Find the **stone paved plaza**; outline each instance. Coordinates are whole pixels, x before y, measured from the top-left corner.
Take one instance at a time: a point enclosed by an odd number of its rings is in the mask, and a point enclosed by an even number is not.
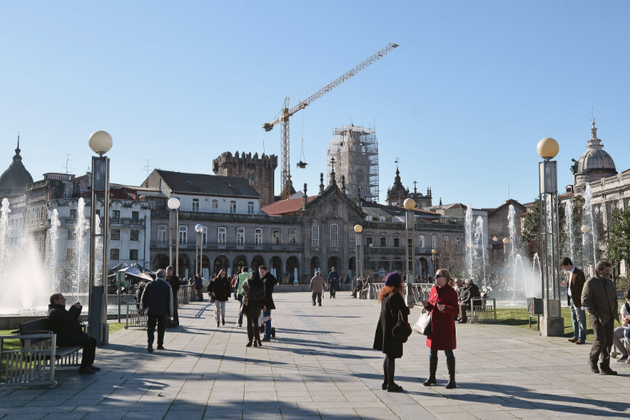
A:
[[[0,389],[0,420],[61,419],[65,420],[84,419],[303,419],[415,419],[608,418],[630,418],[630,364],[612,363],[619,376],[596,375],[590,372],[586,361],[590,345],[581,346],[568,343],[566,338],[541,338],[535,330],[497,325],[457,325],[457,390],[445,390],[447,374],[443,352],[438,367],[438,385],[428,388],[421,385],[428,372],[428,350],[421,335],[414,333],[406,345],[404,358],[397,360],[396,380],[407,392],[398,394],[381,391],[382,353],[371,350],[379,309],[378,302],[352,299],[348,292],[337,292],[337,299],[324,298],[322,307],[312,306],[309,293],[275,293],[277,310],[272,313],[277,332],[277,339],[259,348],[246,348],[246,330],[235,325],[238,303],[230,299],[226,324],[218,329],[213,318],[213,307],[207,302],[193,302],[180,311],[181,327],[166,332],[165,351],[146,352],[146,331],[138,328],[118,331],[110,336],[111,344],[97,350],[97,364],[103,370],[94,375],[77,375],[75,368],[59,370],[57,388]],[[417,307],[410,316],[414,322],[419,313]]]

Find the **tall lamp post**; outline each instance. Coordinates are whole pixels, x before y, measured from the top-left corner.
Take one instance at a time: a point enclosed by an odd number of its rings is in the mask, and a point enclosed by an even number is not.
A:
[[[197,247],[199,254],[198,258],[196,255],[197,264],[196,262],[196,272],[202,276],[203,277],[202,250],[202,242],[203,238],[202,235],[204,228],[201,224],[197,224],[195,227],[195,231],[197,232],[197,241],[198,245]]]
[[[356,270],[357,272],[355,277],[362,277],[363,273],[363,266],[361,249],[362,243],[362,235],[363,227],[358,224],[354,226],[356,249]],[[353,279],[352,285],[354,289],[356,279]]]
[[[173,238],[173,228],[176,232],[175,239],[176,243],[175,268],[175,274],[179,276],[178,264],[179,246],[179,229],[178,214],[178,210],[180,206],[180,201],[176,197],[172,197],[167,201],[167,205],[170,210],[169,213],[169,265],[173,266],[172,242]],[[175,220],[173,220],[173,213],[175,213]]]
[[[107,290],[109,221],[109,158],[104,156],[111,148],[113,143],[111,135],[104,131],[96,131],[89,136],[89,146],[98,156],[92,156],[91,191],[90,243],[89,274],[89,295],[88,332],[89,336],[95,339],[99,345],[108,344],[108,328],[106,315],[107,303]],[[103,198],[103,227],[100,234],[96,235],[96,211],[97,199],[100,194]],[[96,257],[96,247],[97,237],[101,237],[103,248],[101,276],[97,276]]]
[[[541,253],[542,283],[544,316],[540,326],[542,336],[564,336],[564,321],[561,315],[560,296],[559,249],[559,229],[558,206],[557,175],[557,161],[551,161],[559,151],[559,144],[552,138],[544,138],[537,144],[537,152],[545,161],[539,162],[540,220],[539,242]]]
[[[413,210],[416,204],[414,200],[408,197],[403,203],[403,205],[406,210],[406,221],[405,225],[406,239],[405,250],[406,248],[406,266],[407,288],[407,305],[414,303],[413,295],[411,290],[413,282],[415,278],[415,249],[414,245],[415,229],[415,219]],[[411,249],[412,269],[410,272],[410,250],[409,231],[412,230],[411,243]]]
[[[437,251],[434,247],[431,251],[431,257],[433,268],[433,273],[435,273],[437,269]]]

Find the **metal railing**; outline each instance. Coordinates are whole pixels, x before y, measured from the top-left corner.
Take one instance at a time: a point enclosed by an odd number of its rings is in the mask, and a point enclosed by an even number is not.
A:
[[[492,298],[472,298],[471,301],[472,308],[471,315],[471,323],[497,323],[496,306],[496,300]]]

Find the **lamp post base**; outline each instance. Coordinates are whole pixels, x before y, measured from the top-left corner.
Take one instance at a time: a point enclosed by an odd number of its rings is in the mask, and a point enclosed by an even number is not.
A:
[[[564,336],[564,319],[561,317],[548,317],[542,316],[540,322],[540,332],[542,336],[551,337],[559,337]]]
[[[109,329],[106,320],[103,319],[104,310],[106,306],[104,286],[93,286],[90,298],[90,303],[88,317],[88,335],[96,340],[98,345],[105,345],[109,343]]]

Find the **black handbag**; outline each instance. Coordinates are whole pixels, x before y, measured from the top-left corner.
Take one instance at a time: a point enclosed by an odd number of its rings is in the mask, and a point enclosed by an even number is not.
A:
[[[392,334],[394,338],[405,343],[410,335],[411,335],[412,331],[411,327],[409,323],[404,321],[404,318],[401,311],[399,309],[398,314],[398,321],[392,330]]]

